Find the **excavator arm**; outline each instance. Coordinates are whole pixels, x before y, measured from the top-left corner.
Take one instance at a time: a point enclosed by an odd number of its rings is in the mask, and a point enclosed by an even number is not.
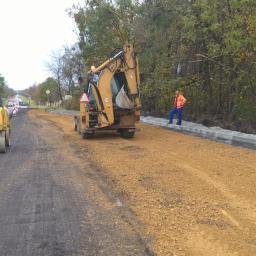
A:
[[[125,76],[127,82],[128,92],[134,103],[135,110],[138,111],[140,107],[140,103],[138,89],[139,82],[138,67],[136,57],[134,52],[133,45],[127,44],[124,49],[120,51],[97,68],[92,68],[89,72],[89,74],[92,78],[94,74],[99,74],[99,78],[96,85],[95,82],[91,82],[92,86],[92,92],[94,96],[97,106],[99,113],[98,119],[99,127],[106,127],[112,125],[114,122],[114,110],[113,106],[112,97],[111,82],[115,73],[117,72],[123,72]]]

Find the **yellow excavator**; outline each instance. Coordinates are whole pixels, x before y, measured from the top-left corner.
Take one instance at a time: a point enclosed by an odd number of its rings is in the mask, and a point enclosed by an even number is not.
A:
[[[120,133],[121,137],[126,138],[132,138],[134,135],[136,130],[135,123],[139,121],[140,117],[141,104],[139,90],[140,79],[138,61],[132,44],[125,44],[124,48],[118,51],[110,58],[98,67],[92,66],[88,74],[88,83],[84,92],[80,99],[80,116],[75,116],[75,130],[79,132],[85,139],[93,136],[96,132],[110,130],[116,131]]]
[[[11,132],[10,126],[9,115],[7,109],[4,107],[3,106],[1,98],[0,99],[0,153],[6,153],[7,147],[11,146],[10,145],[10,130]]]

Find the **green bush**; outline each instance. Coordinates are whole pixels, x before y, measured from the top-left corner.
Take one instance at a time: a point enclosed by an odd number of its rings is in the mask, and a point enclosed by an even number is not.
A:
[[[63,106],[65,109],[70,110],[79,110],[80,106],[80,102],[78,97],[71,97],[73,98],[65,101],[64,100]]]

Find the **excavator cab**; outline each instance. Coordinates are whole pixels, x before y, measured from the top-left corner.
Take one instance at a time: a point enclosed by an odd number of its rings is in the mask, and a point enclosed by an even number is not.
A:
[[[135,123],[139,120],[141,107],[139,93],[139,74],[138,63],[132,45],[129,44],[125,45],[123,50],[121,50],[97,68],[92,67],[88,74],[88,78],[89,82],[84,94],[81,96],[80,103],[80,116],[75,118],[75,129],[79,131],[85,139],[92,136],[95,132],[109,130],[117,130],[123,138],[132,138],[136,132]]]

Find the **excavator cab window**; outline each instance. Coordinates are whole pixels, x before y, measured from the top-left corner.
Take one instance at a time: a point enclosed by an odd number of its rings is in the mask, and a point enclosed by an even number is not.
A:
[[[89,102],[95,104],[96,104],[96,101],[94,95],[92,91],[92,86],[93,85],[89,84],[87,94],[89,98]]]
[[[129,96],[128,84],[126,78],[126,77],[124,72],[118,72],[113,75],[111,82],[111,89],[113,106],[116,107],[117,107],[116,98],[122,88],[127,96],[128,98]],[[93,86],[92,83],[95,84],[97,84],[100,76],[98,75],[100,74],[93,74],[90,78],[89,86],[88,87],[87,94],[89,98],[89,105],[96,110],[97,106],[96,100],[93,93],[92,86]]]
[[[91,84],[88,83],[87,84],[86,83],[84,87],[84,91],[88,96],[89,85]]]
[[[118,93],[121,89],[123,86],[127,96],[128,94],[128,87],[126,78],[124,73],[122,72],[118,72],[120,73],[115,73],[111,81],[112,100],[114,104],[116,103],[115,100]]]

